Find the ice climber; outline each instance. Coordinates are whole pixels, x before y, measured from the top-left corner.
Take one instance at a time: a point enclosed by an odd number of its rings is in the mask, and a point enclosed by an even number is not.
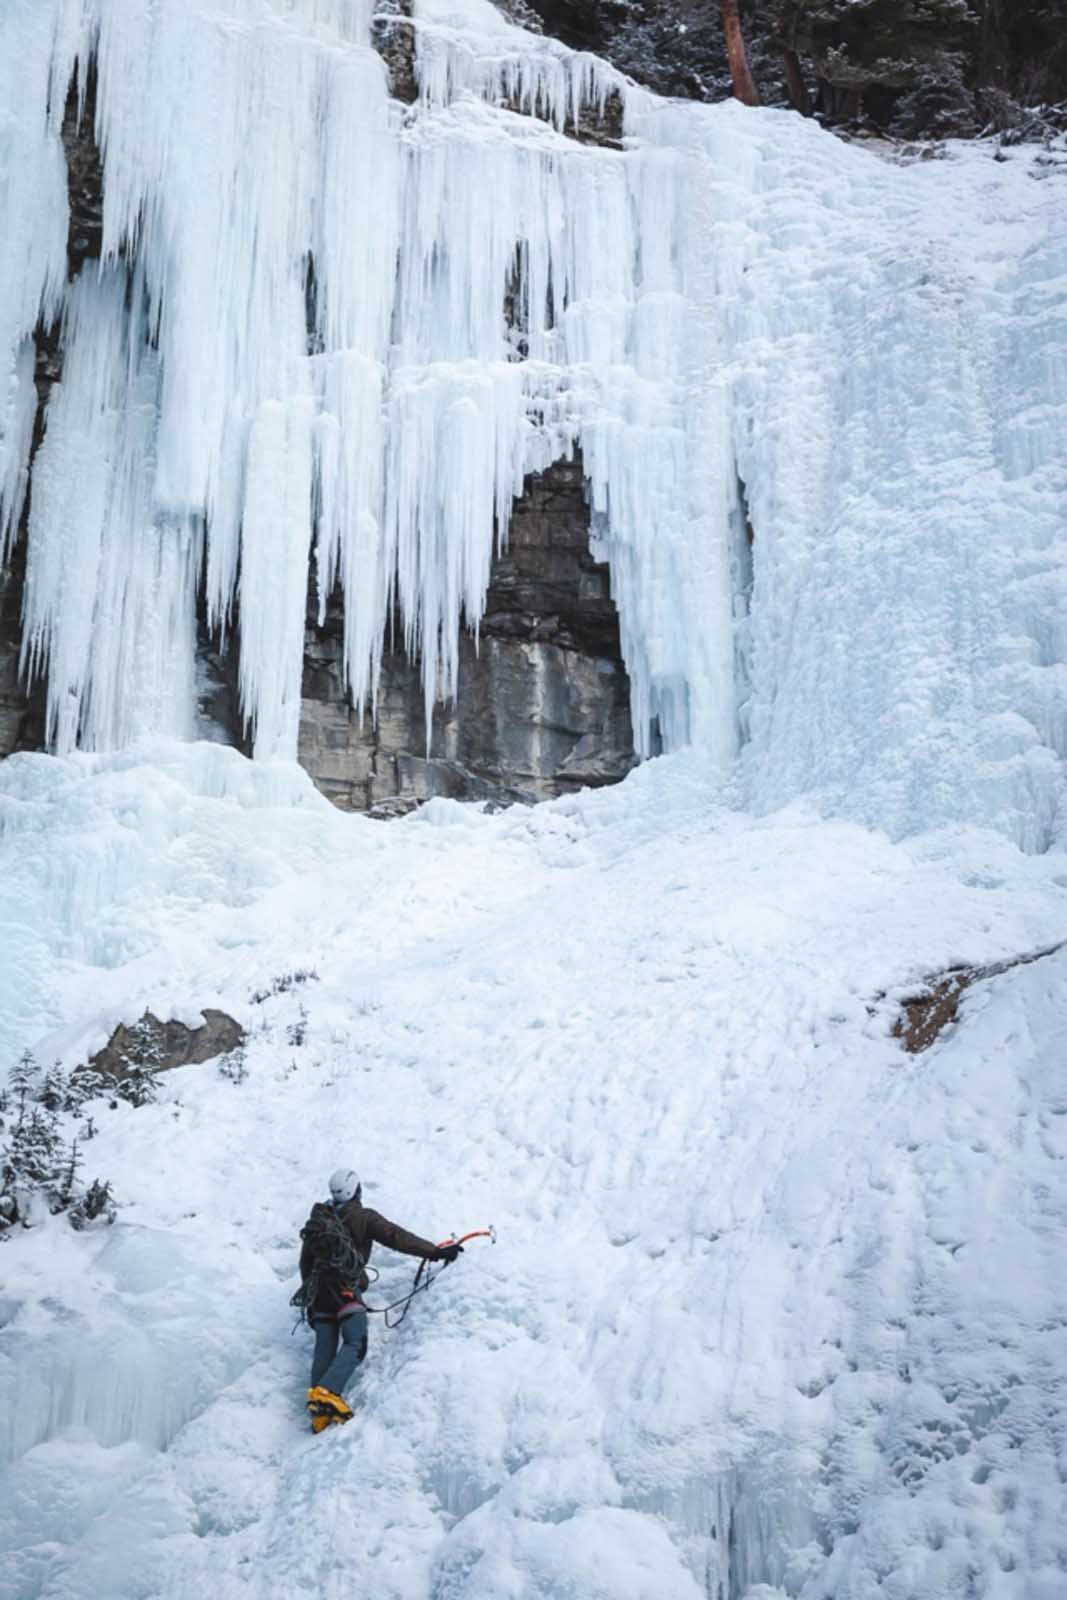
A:
[[[360,1179],[354,1170],[340,1168],[329,1177],[330,1201],[316,1203],[301,1234],[300,1272],[302,1285],[293,1302],[301,1306],[316,1336],[306,1405],[316,1434],[330,1424],[347,1422],[353,1413],[343,1398],[344,1389],[367,1353],[368,1315],[361,1296],[369,1283],[366,1267],[375,1243],[426,1261],[453,1262],[463,1247],[457,1243],[438,1246],[409,1232],[362,1204]]]

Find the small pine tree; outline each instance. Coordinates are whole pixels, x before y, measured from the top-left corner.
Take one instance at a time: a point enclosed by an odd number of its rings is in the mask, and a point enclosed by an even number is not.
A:
[[[55,1114],[35,1106],[16,1133],[20,1171],[27,1181],[36,1184],[47,1184],[54,1178],[61,1141]]]
[[[51,1112],[57,1112],[64,1108],[68,1095],[67,1080],[59,1061],[55,1061],[46,1074],[37,1096],[38,1103]]]
[[[39,1068],[35,1058],[29,1050],[25,1050],[11,1073],[10,1086],[16,1105],[16,1113],[20,1120],[25,1114],[26,1108],[37,1096],[39,1081]]]
[[[221,1074],[235,1084],[242,1083],[249,1076],[245,1060],[245,1049],[239,1045],[224,1055],[219,1064],[219,1070]]]
[[[151,1069],[133,1065],[125,1077],[118,1082],[116,1093],[136,1109],[154,1102],[158,1093],[158,1085],[155,1073]]]
[[[78,1112],[88,1100],[99,1098],[107,1098],[113,1110],[117,1104],[118,1082],[113,1074],[96,1068],[83,1067],[73,1073],[69,1081],[69,1090],[68,1099],[65,1109]]]
[[[71,1208],[69,1215],[71,1225],[76,1231],[80,1231],[102,1216],[107,1225],[113,1223],[117,1214],[109,1181],[101,1183],[99,1179],[94,1179],[88,1190]]]
[[[57,1211],[67,1209],[74,1201],[76,1197],[77,1174],[82,1164],[82,1158],[78,1146],[78,1141],[76,1137],[71,1142],[67,1156],[65,1157],[53,1190],[53,1209]]]
[[[61,1144],[56,1115],[34,1105],[27,1115],[24,1107],[0,1156],[0,1193],[5,1201],[2,1210],[7,1225],[20,1215],[19,1195],[43,1190],[51,1196],[51,1188],[57,1178],[57,1159]]]
[[[158,1088],[157,1074],[163,1057],[156,1021],[147,1013],[128,1030],[129,1046],[121,1058],[125,1071],[116,1084],[115,1093],[136,1108],[153,1102],[157,1098]]]
[[[4,1103],[16,1102],[17,1110],[0,1154],[0,1235],[21,1220],[25,1226],[31,1221],[33,1195],[43,1198],[52,1213],[69,1212],[73,1225],[79,1228],[98,1215],[112,1221],[115,1214],[109,1185],[96,1181],[88,1194],[80,1194],[79,1174],[82,1158],[78,1136],[65,1141],[61,1115],[76,1107],[79,1102],[58,1062],[42,1080],[34,1058],[26,1051],[11,1075],[11,1093]],[[91,1137],[94,1129],[90,1118],[82,1131],[84,1137]]]
[[[136,1066],[150,1070],[157,1070],[162,1060],[162,1050],[158,1034],[158,1025],[148,1012],[128,1030],[129,1047],[123,1056],[124,1064],[131,1066]]]

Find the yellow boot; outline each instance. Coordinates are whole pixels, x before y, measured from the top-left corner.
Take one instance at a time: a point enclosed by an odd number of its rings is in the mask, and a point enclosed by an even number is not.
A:
[[[328,1421],[347,1422],[353,1415],[351,1409],[341,1396],[321,1386],[315,1386],[307,1391],[307,1402],[309,1411],[314,1415],[325,1415]]]

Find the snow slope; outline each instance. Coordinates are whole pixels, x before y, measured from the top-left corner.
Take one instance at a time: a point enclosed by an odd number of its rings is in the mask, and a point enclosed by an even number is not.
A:
[[[897,994],[946,961],[987,961],[1050,944],[1067,922],[1067,875],[1061,854],[1025,855],[996,832],[943,830],[906,843],[796,807],[759,820],[723,807],[694,757],[652,761],[618,789],[493,816],[438,800],[400,825],[339,816],[291,769],[255,765],[218,746],[174,746],[126,757],[15,757],[1,769],[4,914],[38,930],[23,973],[54,1017],[41,1056],[81,1060],[121,1016],[221,1004],[254,1028],[245,1083],[230,1083],[213,1063],[172,1073],[156,1107],[99,1109],[89,1164],[113,1181],[122,1207],[114,1228],[75,1236],[60,1217],[3,1245],[3,1597],[375,1594],[408,1600],[582,1595],[617,1600],[991,1596],[1051,1600],[1064,1586],[1067,1127],[1062,1070],[1067,1008],[1063,954],[974,988],[957,1025],[926,1056],[907,1057],[888,1033]],[[290,1336],[296,1229],[337,1161],[356,1162],[375,1206],[434,1236],[495,1222],[500,1243],[472,1246],[394,1335],[376,1330],[353,1425],[314,1441],[302,1431],[307,1335]],[[318,978],[258,1004],[250,997],[300,966]],[[410,1266],[386,1259],[377,1304],[405,1288]]]

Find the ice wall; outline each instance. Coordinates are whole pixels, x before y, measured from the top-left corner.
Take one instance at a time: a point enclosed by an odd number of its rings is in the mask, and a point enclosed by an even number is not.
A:
[[[407,648],[421,652],[427,708],[454,687],[460,626],[478,627],[494,552],[525,474],[581,444],[599,554],[611,561],[640,752],[696,742],[721,772],[739,755],[744,799],[762,809],[803,794],[896,832],[957,819],[993,824],[1034,850],[1058,837],[1067,718],[1062,623],[1062,527],[1054,440],[1065,416],[1061,223],[1025,152],[998,168],[984,149],[908,170],[845,146],[791,115],[657,103],[590,59],[506,24],[487,0],[417,0],[418,105],[391,101],[382,62],[371,47],[371,0],[9,0],[0,27],[16,114],[0,126],[12,229],[2,253],[0,538],[9,537],[25,492],[33,324],[63,309],[65,377],[51,399],[30,516],[25,662],[49,677],[48,729],[56,748],[108,748],[150,732],[189,733],[197,584],[215,628],[239,624],[241,699],[259,757],[293,757],[297,745],[306,582],[314,556],[322,598],[336,577],[345,591],[347,674],[355,703],[374,707],[385,632],[397,608]],[[58,125],[72,64],[98,58],[97,135],[104,161],[104,261],[63,290],[64,199]],[[627,134],[617,149],[570,137],[620,98]]]
[[[384,631],[398,603],[408,648],[422,651],[427,706],[455,685],[459,625],[480,619],[493,552],[527,472],[586,442],[606,538],[620,541],[619,586],[644,749],[657,716],[671,744],[686,740],[697,693],[675,616],[684,606],[669,558],[647,573],[649,535],[665,533],[681,452],[683,405],[664,338],[678,337],[681,289],[669,236],[647,248],[665,218],[660,188],[622,151],[584,148],[557,132],[619,88],[605,67],[504,25],[491,8],[427,8],[420,40],[421,106],[404,122],[370,42],[370,4],[229,0],[225,6],[90,4],[73,45],[63,6],[19,3],[2,24],[12,43],[32,34],[42,59],[36,101],[23,114],[45,131],[48,160],[57,167],[58,82],[94,51],[100,71],[96,131],[104,162],[104,256],[99,283],[73,286],[65,299],[66,368],[52,407],[31,523],[26,665],[49,673],[49,732],[56,748],[105,748],[154,729],[185,734],[191,706],[159,692],[156,655],[189,661],[202,546],[209,621],[225,628],[239,610],[241,699],[261,757],[296,753],[307,565],[314,550],[323,592],[339,576],[346,594],[348,672],[355,701],[374,703]],[[63,229],[57,229],[7,341],[16,377],[24,371],[27,334],[55,295]],[[14,511],[25,468],[24,429],[13,427],[4,466],[5,502]],[[729,754],[732,711],[727,680],[715,693],[716,742]],[[64,215],[56,195],[39,201],[37,223]],[[128,664],[146,654],[149,685]],[[159,589],[164,568],[184,596]]]

